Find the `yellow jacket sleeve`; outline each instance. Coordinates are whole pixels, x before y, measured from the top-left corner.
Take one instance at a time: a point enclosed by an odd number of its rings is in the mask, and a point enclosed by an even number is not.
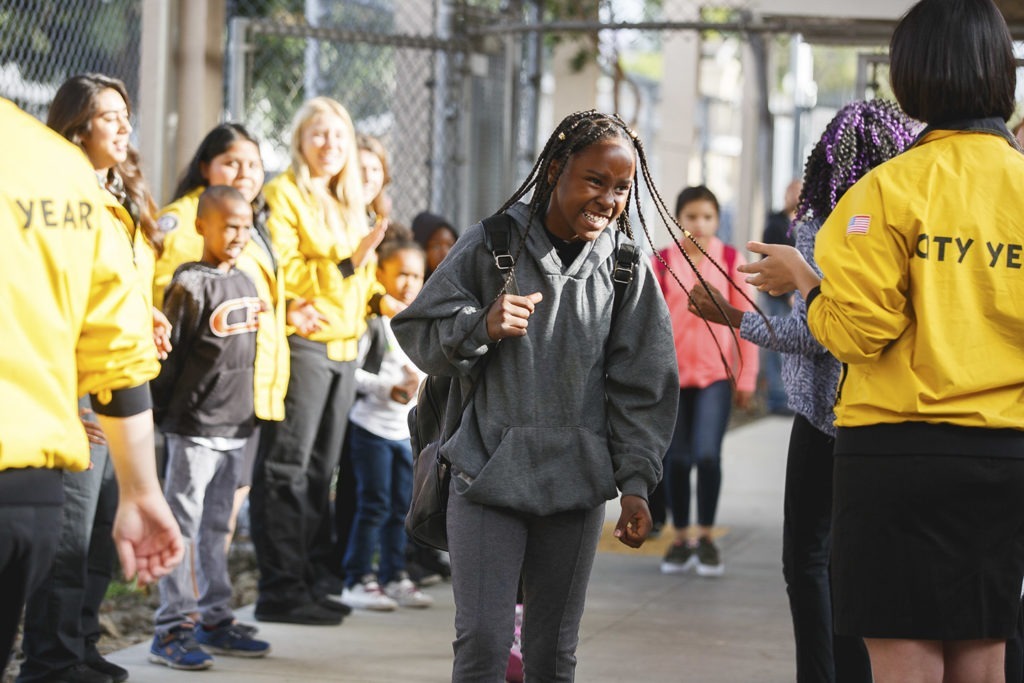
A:
[[[808,325],[815,337],[841,362],[862,363],[876,359],[886,346],[901,335],[911,321],[907,313],[907,277],[910,248],[899,227],[904,223],[899,204],[893,205],[891,196],[883,203],[877,174],[869,174],[845,194],[819,232],[815,248],[815,259],[826,276],[821,283],[821,294],[813,300],[808,310]]]

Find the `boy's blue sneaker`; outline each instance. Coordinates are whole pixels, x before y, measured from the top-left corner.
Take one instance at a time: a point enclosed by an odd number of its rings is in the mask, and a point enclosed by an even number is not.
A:
[[[195,637],[195,629],[193,624],[186,622],[172,629],[163,635],[157,634],[153,640],[148,658],[150,662],[167,666],[173,669],[186,670],[200,670],[210,668],[213,664],[213,657],[204,651],[200,646]]]
[[[195,629],[195,638],[203,648],[213,653],[233,656],[257,658],[267,655],[270,651],[270,643],[253,638],[250,630],[232,620],[228,619],[210,627],[203,625]]]

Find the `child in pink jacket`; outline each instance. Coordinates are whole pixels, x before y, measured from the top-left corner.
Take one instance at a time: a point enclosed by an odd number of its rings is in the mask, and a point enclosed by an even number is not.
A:
[[[758,370],[758,353],[756,345],[741,339],[724,326],[711,326],[688,310],[688,296],[675,282],[671,272],[677,273],[687,291],[700,285],[678,249],[674,245],[655,256],[654,266],[671,315],[680,382],[680,399],[674,435],[666,456],[664,485],[671,509],[675,536],[661,566],[662,573],[681,573],[695,567],[700,576],[721,576],[724,570],[719,551],[711,538],[721,486],[721,448],[733,401],[742,409],[748,407],[755,389]],[[739,252],[716,237],[720,213],[718,200],[706,186],[684,188],[676,201],[676,216],[680,225],[690,232],[707,254],[724,268],[735,283],[745,282],[735,268],[747,262]],[[683,246],[708,284],[727,294],[730,303],[745,311],[753,307],[691,241],[683,240]],[[697,469],[697,538],[689,536],[691,490],[689,473],[695,465]],[[748,285],[742,284],[750,297],[755,293]],[[727,366],[735,379],[734,391]]]

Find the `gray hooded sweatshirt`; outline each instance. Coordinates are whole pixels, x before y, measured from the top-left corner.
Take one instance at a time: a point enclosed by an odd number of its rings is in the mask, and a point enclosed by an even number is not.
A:
[[[481,223],[465,232],[410,306],[393,319],[393,332],[408,355],[425,373],[458,377],[447,403],[445,433],[451,434],[441,451],[453,466],[454,491],[477,503],[541,515],[570,510],[591,509],[616,496],[616,491],[645,498],[661,478],[663,457],[673,433],[678,399],[678,375],[669,313],[646,259],[636,266],[634,278],[623,293],[612,329],[614,238],[611,227],[587,245],[573,262],[565,268],[537,218],[515,267],[519,294],[541,293],[543,297],[530,318],[527,336],[491,342],[486,330],[486,313],[501,289],[504,280],[485,244]],[[513,219],[510,253],[515,256],[524,236],[528,207],[521,202],[508,210]],[[462,399],[479,373],[474,369],[486,354],[493,354],[484,367],[482,381],[459,424]]]

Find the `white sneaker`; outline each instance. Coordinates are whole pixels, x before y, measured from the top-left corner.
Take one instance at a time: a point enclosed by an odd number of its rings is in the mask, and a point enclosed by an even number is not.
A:
[[[386,595],[373,575],[366,575],[361,582],[345,589],[342,595],[342,602],[354,608],[376,611],[393,611],[398,608],[398,603],[390,597]]]
[[[384,589],[385,594],[399,605],[404,607],[421,608],[425,608],[433,605],[434,601],[432,597],[424,593],[407,577],[403,577],[399,580],[389,582]]]

